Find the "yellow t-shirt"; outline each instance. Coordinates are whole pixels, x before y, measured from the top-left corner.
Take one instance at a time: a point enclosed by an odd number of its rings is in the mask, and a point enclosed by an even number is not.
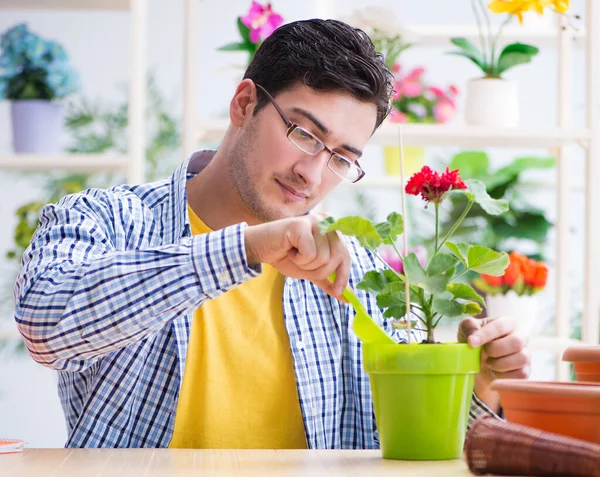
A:
[[[191,330],[185,370],[176,415],[174,433],[170,444],[171,448],[307,448],[305,430],[300,408],[289,340],[284,324],[282,301],[284,278],[274,267],[263,265],[263,273],[222,295],[205,303],[195,311]],[[188,208],[193,235],[212,231]]]

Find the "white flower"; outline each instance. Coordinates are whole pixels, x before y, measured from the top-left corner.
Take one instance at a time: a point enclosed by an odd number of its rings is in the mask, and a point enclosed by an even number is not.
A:
[[[342,20],[347,23],[364,31],[371,36],[375,30],[385,37],[392,38],[400,35],[406,41],[413,41],[415,35],[401,25],[393,10],[384,7],[368,6],[354,11]]]

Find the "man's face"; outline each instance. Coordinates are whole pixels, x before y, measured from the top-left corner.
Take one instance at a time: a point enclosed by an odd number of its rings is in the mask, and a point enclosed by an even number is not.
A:
[[[245,126],[236,137],[230,153],[229,172],[230,178],[242,200],[256,218],[263,222],[305,214],[322,200],[324,196],[343,180],[326,165],[331,155],[325,150],[313,156],[298,149],[286,136],[287,126],[273,105],[269,101],[256,116],[248,118]],[[374,129],[376,121],[376,108],[374,104],[361,102],[347,93],[335,92],[319,92],[303,85],[299,85],[278,95],[275,100],[289,120],[320,139],[327,147],[354,162],[358,160]],[[255,94],[263,94],[257,89]]]

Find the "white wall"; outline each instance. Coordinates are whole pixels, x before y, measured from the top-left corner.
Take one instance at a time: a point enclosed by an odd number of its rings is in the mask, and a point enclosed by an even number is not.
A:
[[[128,13],[0,11],[0,32],[19,22],[26,21],[34,31],[63,43],[83,78],[83,95],[111,102],[121,99],[117,86],[127,81],[129,72],[129,18]],[[54,373],[34,363],[24,353],[10,358],[0,354],[0,436],[24,438],[33,447],[61,447],[65,440],[65,428],[56,394]],[[244,13],[251,2],[244,0],[204,0],[201,4],[198,26],[200,42],[197,61],[201,73],[198,84],[198,118],[209,118],[223,113],[240,71],[229,67],[245,60],[244,54],[216,52],[218,46],[236,39],[235,16]],[[173,111],[181,112],[183,0],[149,0],[149,64],[156,72],[161,89],[173,100]],[[507,76],[519,81],[523,125],[551,126],[555,123],[556,57],[554,49],[543,50],[531,65],[517,68]],[[377,4],[391,6],[404,23],[473,23],[470,1],[415,0],[385,0]],[[466,81],[477,74],[476,69],[463,59],[444,54],[449,48],[415,48],[406,52],[404,62],[410,65],[424,65],[432,82],[457,84],[464,90]],[[40,182],[20,176],[0,172],[0,223],[4,224],[0,233],[0,256],[11,247],[14,211],[20,204],[40,196]],[[319,9],[337,8],[341,15],[357,7],[376,3],[364,0],[331,1],[327,3],[274,0],[274,7],[288,21],[315,16]],[[10,281],[15,270],[0,257],[0,276],[7,283],[0,283],[0,297],[4,297],[5,310],[0,320],[0,325],[11,326],[10,302],[5,296],[10,293]],[[574,107],[576,122],[583,122],[583,55],[578,51],[575,62],[576,88]],[[7,102],[0,102],[0,155],[10,151],[10,128]],[[399,207],[399,196],[393,192],[371,195],[382,216]],[[583,222],[582,193],[574,194],[573,227],[576,243],[581,244]],[[533,378],[550,380],[553,376],[548,363],[551,358],[547,353],[537,353]],[[376,174],[381,172],[381,148],[371,147],[364,161],[368,173]],[[545,151],[509,150],[490,150],[496,164],[527,153],[543,155]],[[554,195],[550,189],[536,192],[535,202],[555,217]],[[347,211],[353,208],[353,197],[344,191],[331,199],[332,211]],[[427,150],[429,159],[446,159],[457,149],[451,148]],[[582,181],[582,155],[574,160],[575,180]],[[575,246],[574,266],[580,273],[582,261],[581,246]],[[552,284],[547,293],[545,313],[552,317]],[[583,13],[582,1],[576,1],[570,10],[575,13]],[[581,277],[575,276],[574,288],[581,287]],[[540,321],[538,329],[549,326],[550,320]]]

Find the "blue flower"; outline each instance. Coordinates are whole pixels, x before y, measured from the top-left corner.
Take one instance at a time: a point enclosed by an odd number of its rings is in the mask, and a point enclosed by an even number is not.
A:
[[[13,78],[19,78],[18,82],[10,83],[24,86],[16,91],[12,85],[9,99],[20,99],[24,94],[25,86],[33,82],[41,86],[37,88],[39,99],[48,99],[61,98],[77,91],[80,86],[79,75],[70,64],[66,52],[62,46],[54,41],[46,40],[29,30],[26,24],[19,24],[5,31],[0,37],[0,46],[2,50],[0,57],[0,97],[4,97],[7,93],[7,85]]]

